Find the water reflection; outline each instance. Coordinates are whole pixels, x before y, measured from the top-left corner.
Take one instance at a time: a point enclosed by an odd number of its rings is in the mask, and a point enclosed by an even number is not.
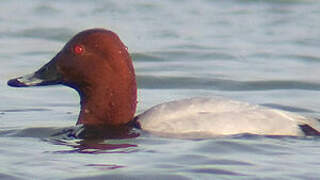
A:
[[[107,140],[83,140],[76,142],[69,142],[65,140],[58,141],[56,140],[51,140],[50,142],[55,144],[58,145],[64,145],[72,148],[71,150],[67,150],[55,151],[57,153],[80,153],[91,154],[112,153],[126,153],[135,152],[136,150],[130,148],[135,148],[139,146],[135,144],[125,143],[116,143],[116,144],[108,142]]]
[[[62,153],[84,153],[88,154],[111,153],[128,153],[136,151],[137,144],[133,143],[132,139],[137,137],[140,135],[139,130],[130,128],[112,128],[90,127],[81,125],[70,128],[64,129],[60,132],[56,133],[46,140],[56,145],[62,145],[66,146],[71,147],[71,150],[67,150],[57,151],[55,152]]]

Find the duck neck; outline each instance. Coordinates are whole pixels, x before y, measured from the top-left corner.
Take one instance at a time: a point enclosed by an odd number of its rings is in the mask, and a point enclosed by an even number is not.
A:
[[[137,94],[136,90],[135,79],[131,86],[118,88],[113,87],[112,89],[102,86],[98,88],[86,88],[79,91],[84,93],[79,93],[81,98],[81,107],[80,114],[78,119],[77,124],[82,124],[92,126],[97,126],[112,127],[123,126],[129,123],[133,118],[135,113],[136,107],[136,100]]]

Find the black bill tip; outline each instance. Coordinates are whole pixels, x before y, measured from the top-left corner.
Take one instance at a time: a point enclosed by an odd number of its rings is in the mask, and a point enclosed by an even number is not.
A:
[[[16,79],[12,79],[7,82],[8,86],[15,87],[27,87],[29,86],[25,84],[20,81],[19,82],[19,78],[14,78]]]

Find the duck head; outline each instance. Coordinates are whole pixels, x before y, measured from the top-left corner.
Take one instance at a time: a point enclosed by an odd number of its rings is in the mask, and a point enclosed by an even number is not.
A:
[[[8,85],[14,87],[19,87],[42,86],[60,84],[68,86],[74,89],[79,93],[81,100],[81,109],[77,124],[91,125],[96,126],[118,126],[125,125],[133,119],[136,108],[137,90],[134,70],[131,58],[126,47],[115,33],[111,31],[103,29],[90,29],[79,33],[73,37],[53,59],[34,73],[19,77],[8,81]]]

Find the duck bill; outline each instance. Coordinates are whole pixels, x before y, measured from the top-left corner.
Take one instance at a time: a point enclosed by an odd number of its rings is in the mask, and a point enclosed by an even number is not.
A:
[[[53,60],[48,63],[42,67],[37,71],[33,73],[29,74],[16,78],[12,79],[7,82],[8,85],[14,87],[21,87],[38,86],[42,86],[59,84],[62,82],[62,78],[61,74],[57,71],[55,60],[54,58]]]

